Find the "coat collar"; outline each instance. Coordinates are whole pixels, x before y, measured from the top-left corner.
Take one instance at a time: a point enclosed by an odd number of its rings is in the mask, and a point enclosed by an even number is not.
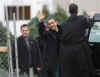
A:
[[[77,14],[73,14],[69,17],[72,18],[73,18],[77,16]]]
[[[18,38],[24,40],[24,38],[25,37],[21,36]],[[32,39],[29,35],[28,40],[32,40]]]
[[[68,21],[71,21],[76,19],[77,18],[77,14],[73,14],[69,17]]]
[[[19,39],[21,44],[22,42],[25,46],[26,45],[25,40],[23,37],[24,36],[21,36],[17,39]],[[29,43],[30,45],[33,44],[33,40],[32,37],[28,37]]]

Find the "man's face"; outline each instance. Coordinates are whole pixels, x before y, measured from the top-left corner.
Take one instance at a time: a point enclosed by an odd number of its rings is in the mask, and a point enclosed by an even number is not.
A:
[[[57,28],[58,23],[57,22],[55,19],[50,19],[49,21],[48,19],[48,24],[50,29],[55,31]]]
[[[49,21],[48,19],[48,24],[50,28],[57,26],[57,24],[55,20],[56,19],[50,19]]]
[[[21,28],[21,32],[23,37],[28,37],[29,35],[29,30],[27,26]]]

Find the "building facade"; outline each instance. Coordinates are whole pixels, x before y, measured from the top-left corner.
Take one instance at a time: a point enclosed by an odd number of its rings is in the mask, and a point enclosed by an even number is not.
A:
[[[20,36],[20,26],[23,24],[27,24],[30,20],[31,19],[35,16],[36,16],[38,11],[42,9],[43,5],[48,5],[49,2],[45,0],[0,0],[0,6],[1,4],[0,9],[0,16],[1,14],[0,20],[4,25],[5,27],[6,25],[5,17],[6,19],[5,10],[5,6],[7,8],[8,12],[8,18],[10,29],[11,32],[14,33],[14,26],[13,28],[14,24],[13,17],[13,13],[15,13],[16,17],[16,24],[17,32],[17,36]]]

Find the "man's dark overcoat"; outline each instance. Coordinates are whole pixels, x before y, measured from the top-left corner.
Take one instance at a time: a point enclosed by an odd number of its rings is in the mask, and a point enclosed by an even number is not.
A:
[[[62,26],[62,34],[60,38],[61,39],[60,48],[60,56],[61,72],[61,76],[64,77],[87,77],[89,76],[89,72],[92,72],[93,68],[92,65],[93,67],[91,60],[91,56],[92,52],[89,47],[87,43],[85,34],[86,30],[87,29],[91,26],[90,25],[86,18],[82,16],[78,16],[74,14],[75,15],[71,15],[68,19],[68,20],[61,24]]]

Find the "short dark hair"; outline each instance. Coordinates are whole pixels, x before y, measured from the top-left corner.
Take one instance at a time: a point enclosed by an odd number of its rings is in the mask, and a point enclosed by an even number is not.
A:
[[[19,29],[22,29],[24,27],[28,27],[28,24],[24,24],[20,26],[22,27]]]
[[[56,21],[56,19],[54,18],[49,18],[48,21],[52,19]]]
[[[77,14],[78,12],[78,6],[75,4],[73,3],[69,5],[69,10],[70,14]]]
[[[55,16],[53,15],[55,14],[51,14],[48,18],[47,16],[46,22],[49,22],[47,21],[53,19],[56,20]]]

